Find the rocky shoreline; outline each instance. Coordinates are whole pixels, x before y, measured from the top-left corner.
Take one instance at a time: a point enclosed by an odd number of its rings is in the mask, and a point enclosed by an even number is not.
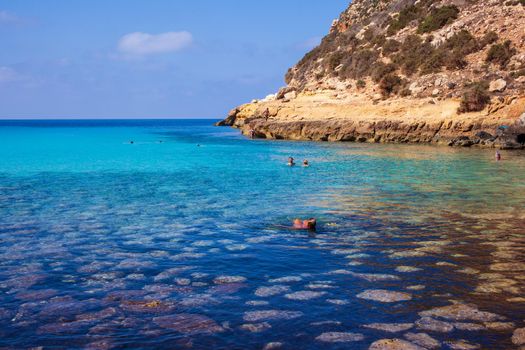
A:
[[[225,119],[217,123],[218,126],[229,126],[240,129],[244,135],[256,138],[339,142],[398,143],[429,143],[442,145],[468,147],[472,146],[489,148],[516,149],[523,148],[525,133],[525,98],[512,97],[493,101],[486,110],[476,113],[457,115],[456,110],[460,102],[452,100],[423,100],[408,99],[392,101],[377,101],[363,100],[357,96],[351,97],[334,96],[334,92],[320,92],[315,94],[301,95],[293,94],[281,99],[271,96],[265,100],[252,102],[233,109]]]
[[[489,0],[484,2],[392,0],[354,0],[332,25],[328,33],[319,44],[288,70],[285,76],[286,85],[277,93],[241,106],[231,111],[226,119],[217,124],[237,127],[247,136],[259,138],[322,141],[346,141],[380,143],[428,143],[453,146],[513,149],[523,148],[525,141],[525,38],[522,25],[525,20],[525,2]]]

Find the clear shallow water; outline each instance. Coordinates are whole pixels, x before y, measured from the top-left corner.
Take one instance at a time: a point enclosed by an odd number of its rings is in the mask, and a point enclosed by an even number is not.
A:
[[[232,129],[211,127],[212,121],[3,122],[0,126],[0,347],[17,349],[30,347],[94,349],[125,348],[187,348],[262,349],[268,342],[282,342],[282,349],[366,349],[378,339],[399,338],[422,344],[422,333],[434,338],[439,349],[457,346],[459,339],[486,349],[510,349],[513,330],[525,326],[525,281],[524,190],[525,158],[523,153],[504,153],[504,162],[494,163],[492,151],[397,145],[334,144],[244,140]],[[295,217],[318,217],[318,235],[284,229]],[[311,160],[311,168],[290,168],[285,165],[288,155]],[[397,323],[395,333],[383,330]]]

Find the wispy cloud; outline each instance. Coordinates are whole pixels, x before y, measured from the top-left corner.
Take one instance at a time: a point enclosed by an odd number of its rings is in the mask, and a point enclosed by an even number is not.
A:
[[[22,80],[22,76],[13,69],[9,67],[1,66],[0,67],[0,84],[13,82]]]
[[[157,34],[151,34],[139,32],[130,33],[125,35],[119,40],[117,48],[119,53],[126,56],[143,56],[167,53],[180,51],[190,46],[194,40],[192,34],[186,31],[180,32],[169,32]]]
[[[21,18],[7,11],[3,11],[5,10],[1,11],[0,12],[0,24],[19,24],[22,22],[23,22]]]

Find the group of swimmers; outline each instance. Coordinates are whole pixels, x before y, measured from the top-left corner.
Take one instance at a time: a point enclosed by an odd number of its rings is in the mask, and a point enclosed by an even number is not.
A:
[[[317,223],[315,218],[311,218],[304,220],[302,220],[298,218],[296,218],[293,222],[293,229],[300,230],[316,231],[316,223]],[[294,166],[296,165],[295,160],[293,157],[289,157],[287,165],[290,166]],[[304,167],[309,167],[309,161],[305,158],[302,163],[303,168]]]
[[[289,157],[288,160],[288,161],[287,165],[290,166],[294,166],[296,165],[295,161],[293,157]],[[309,167],[309,161],[305,159],[306,160],[303,160],[302,166],[305,167]]]

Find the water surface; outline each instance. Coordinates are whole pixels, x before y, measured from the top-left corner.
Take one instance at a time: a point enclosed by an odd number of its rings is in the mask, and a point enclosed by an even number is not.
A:
[[[496,163],[490,150],[401,145],[341,144],[246,140],[229,128],[214,128],[209,121],[2,121],[0,127],[0,347],[16,349],[41,346],[45,349],[121,349],[128,348],[261,349],[269,343],[281,343],[281,349],[366,349],[376,340],[396,338],[430,347],[428,335],[438,348],[481,347],[485,349],[510,349],[513,330],[525,327],[525,275],[524,196],[525,153],[503,153],[504,161]],[[317,235],[285,229],[295,217],[315,217],[320,221]],[[298,160],[309,159],[311,168],[286,167],[286,158],[291,155]]]

